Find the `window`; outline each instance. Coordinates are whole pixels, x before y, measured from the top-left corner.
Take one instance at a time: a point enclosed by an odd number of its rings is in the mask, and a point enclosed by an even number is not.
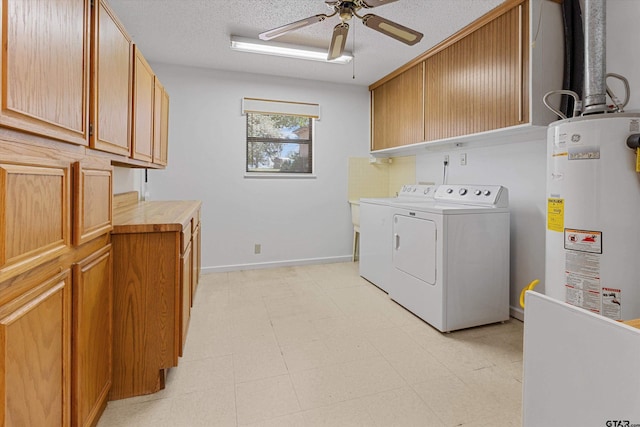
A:
[[[288,173],[309,174],[313,172],[312,152],[313,128],[313,118],[308,116],[268,113],[247,112],[247,148],[246,169],[247,173],[271,173],[284,174]]]

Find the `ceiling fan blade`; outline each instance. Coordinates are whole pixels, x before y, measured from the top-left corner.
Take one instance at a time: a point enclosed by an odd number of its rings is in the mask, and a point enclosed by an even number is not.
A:
[[[349,25],[345,23],[340,23],[334,27],[333,34],[328,54],[328,61],[334,60],[342,56],[344,50],[349,28]]]
[[[319,14],[314,16],[284,25],[267,31],[259,34],[259,38],[262,40],[270,40],[277,37],[281,36],[289,32],[311,25],[316,23],[321,22],[327,18],[327,15],[323,14]]]
[[[422,38],[423,34],[414,30],[373,14],[368,14],[362,17],[363,24],[370,28],[371,28],[408,45],[413,45],[419,42]]]
[[[371,8],[379,6],[398,1],[399,0],[362,0],[362,3],[365,8]]]

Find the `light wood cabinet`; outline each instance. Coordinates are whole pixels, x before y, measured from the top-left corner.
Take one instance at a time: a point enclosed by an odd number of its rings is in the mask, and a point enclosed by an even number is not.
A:
[[[113,12],[104,0],[98,0],[92,9],[92,28],[91,83],[92,87],[90,117],[92,132],[90,143],[91,148],[128,156],[131,150],[131,135],[130,131],[132,100],[132,43],[130,37]]]
[[[169,97],[167,93],[157,77],[155,79],[154,104],[154,122],[153,145],[153,163],[156,164],[166,166],[168,158],[168,129],[169,107]]]
[[[139,49],[134,44],[133,91],[132,141],[132,159],[141,160],[151,162],[153,159],[154,103],[155,83],[155,75]]]
[[[416,143],[424,140],[424,64],[420,63],[382,85],[372,90],[371,94],[372,110],[372,149],[381,149]]]
[[[192,238],[192,225],[195,217],[199,218],[200,201],[137,202],[137,197],[121,204],[122,197],[127,198],[126,194],[122,196],[116,196],[112,237],[114,260],[114,353],[113,380],[110,398],[117,399],[152,393],[164,388],[166,370],[177,365],[185,343],[190,317],[191,295],[193,272],[193,248],[196,243]]]
[[[181,290],[181,310],[180,317],[181,329],[180,327],[181,337],[180,356],[183,356],[183,351],[185,346],[190,320],[190,313],[192,302],[193,272],[193,254],[191,242],[184,251],[181,257],[180,288]]]
[[[111,166],[106,167],[102,164],[92,165],[85,160],[74,164],[74,223],[73,241],[75,245],[80,245],[111,231],[112,225],[112,201],[113,187],[112,178],[113,170]]]
[[[46,261],[54,259],[67,251],[70,245],[70,163],[63,161],[52,161],[48,160],[28,161],[24,156],[12,163],[0,163],[0,282],[9,277],[26,271]]]
[[[193,304],[200,278],[201,266],[201,231],[200,227],[199,210],[198,212],[197,218],[194,218],[194,230],[192,234],[192,238],[193,246],[192,244],[193,258],[193,270],[191,282],[192,282],[191,293],[191,304],[193,307]]]
[[[3,52],[0,62],[3,83],[0,88],[0,125],[81,145],[88,145],[89,45],[89,0],[26,1],[22,0],[2,0],[1,32]]]
[[[507,137],[527,133],[544,137],[547,125],[557,117],[541,103],[543,94],[562,87],[562,69],[563,45],[561,5],[543,0],[507,0],[496,8],[415,59],[369,87],[371,93],[372,151],[390,154],[416,153],[416,147],[464,141],[493,140],[501,136],[495,132],[500,131]],[[416,68],[424,65],[423,90],[415,82]],[[536,17],[541,23],[533,32],[530,23],[531,17]],[[415,118],[414,113],[422,105],[421,118]],[[422,94],[421,103],[414,98],[417,93]]]
[[[69,271],[67,270],[37,284],[28,291],[0,305],[0,424],[4,426],[26,426],[53,427],[68,426],[70,422],[69,400],[71,371],[70,370],[70,356],[71,330],[69,325],[71,301]]]
[[[435,140],[476,133],[518,125],[528,122],[528,104],[524,102],[527,91],[524,74],[525,66],[524,62],[528,56],[527,44],[523,42],[522,34],[528,34],[528,21],[527,10],[521,5],[508,11],[445,49],[426,59],[425,140]]]
[[[72,395],[72,426],[95,426],[106,405],[112,379],[112,258],[111,246],[108,245],[75,264],[73,268],[72,354],[73,368]]]

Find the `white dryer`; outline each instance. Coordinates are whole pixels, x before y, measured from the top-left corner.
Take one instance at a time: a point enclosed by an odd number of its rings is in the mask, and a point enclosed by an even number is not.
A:
[[[433,202],[399,203],[391,205],[392,215],[392,266],[390,274],[391,284],[390,297],[416,315],[439,330],[444,332],[508,320],[509,316],[509,258],[510,218],[508,208],[508,192],[505,187],[493,185],[442,185],[436,188]]]
[[[392,262],[392,212],[391,207],[397,204],[406,203],[433,201],[436,185],[415,185],[409,184],[402,187],[397,197],[389,198],[360,198],[360,236],[359,271],[360,275],[389,294],[392,286],[391,276]]]

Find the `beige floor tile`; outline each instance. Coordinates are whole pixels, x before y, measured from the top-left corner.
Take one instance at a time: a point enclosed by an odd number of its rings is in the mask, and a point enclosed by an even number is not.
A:
[[[406,384],[402,378],[383,357],[378,357],[322,367],[303,371],[291,373],[291,379],[295,388],[302,409],[310,409],[328,405],[404,386]]]
[[[305,411],[303,413],[306,427],[371,427],[375,425],[375,421],[368,412],[365,404],[360,399],[356,399],[337,403],[327,406]]]
[[[452,372],[427,351],[421,348],[411,349],[385,355],[385,357],[396,371],[403,377],[408,384],[414,384],[424,382],[436,378],[446,377],[452,375]]]
[[[246,425],[246,427],[307,427],[304,417],[302,413],[294,413],[296,414],[287,415],[256,423]],[[238,427],[245,427],[245,425],[241,425]]]
[[[272,377],[280,375],[287,374],[287,367],[282,356],[280,349],[277,348],[272,350],[254,351],[237,353],[233,353],[233,370],[236,383],[241,383],[258,379]]]
[[[385,356],[399,352],[410,353],[423,349],[405,330],[400,327],[390,327],[370,331],[365,335],[370,342]]]
[[[299,411],[300,409],[289,375],[283,375],[249,382],[236,384],[236,395],[237,421],[239,425],[255,423],[269,420],[276,417],[294,413]]]
[[[150,401],[125,405],[114,405],[110,402],[98,423],[98,427],[159,427],[170,426],[171,399],[156,399]]]
[[[487,394],[481,389],[465,384],[455,376],[450,376],[433,379],[424,383],[414,384],[412,387],[432,411],[448,426],[464,425],[472,421],[494,417],[500,409],[492,394]]]
[[[361,399],[373,421],[372,426],[379,427],[443,427],[445,426],[440,419],[411,388],[407,387],[381,393]]]
[[[318,340],[322,337],[321,333],[317,328],[313,321],[305,315],[301,315],[297,316],[292,316],[285,319],[276,319],[272,320],[273,328],[278,342],[281,347],[306,343],[312,341]]]
[[[213,426],[218,427],[236,427],[236,412],[234,390],[234,384],[228,384],[223,386],[218,387],[204,391],[184,394],[171,399],[171,407],[170,412],[167,418],[169,426],[209,427]]]
[[[230,339],[233,353],[254,352],[269,351],[279,349],[278,341],[277,341],[276,336],[273,330],[270,329],[266,331],[256,330],[255,333],[251,333],[243,335],[235,336]]]
[[[427,349],[433,356],[450,370],[455,373],[461,376],[468,372],[488,367],[494,366],[493,362],[486,359],[483,355],[476,353],[474,343],[469,343],[465,341],[448,341],[437,345],[433,345]]]
[[[217,357],[188,361],[180,361],[178,367],[170,370],[167,376],[166,385],[165,389],[160,392],[167,397],[174,397],[182,394],[208,390],[234,383],[233,370],[233,364],[231,355]]]

